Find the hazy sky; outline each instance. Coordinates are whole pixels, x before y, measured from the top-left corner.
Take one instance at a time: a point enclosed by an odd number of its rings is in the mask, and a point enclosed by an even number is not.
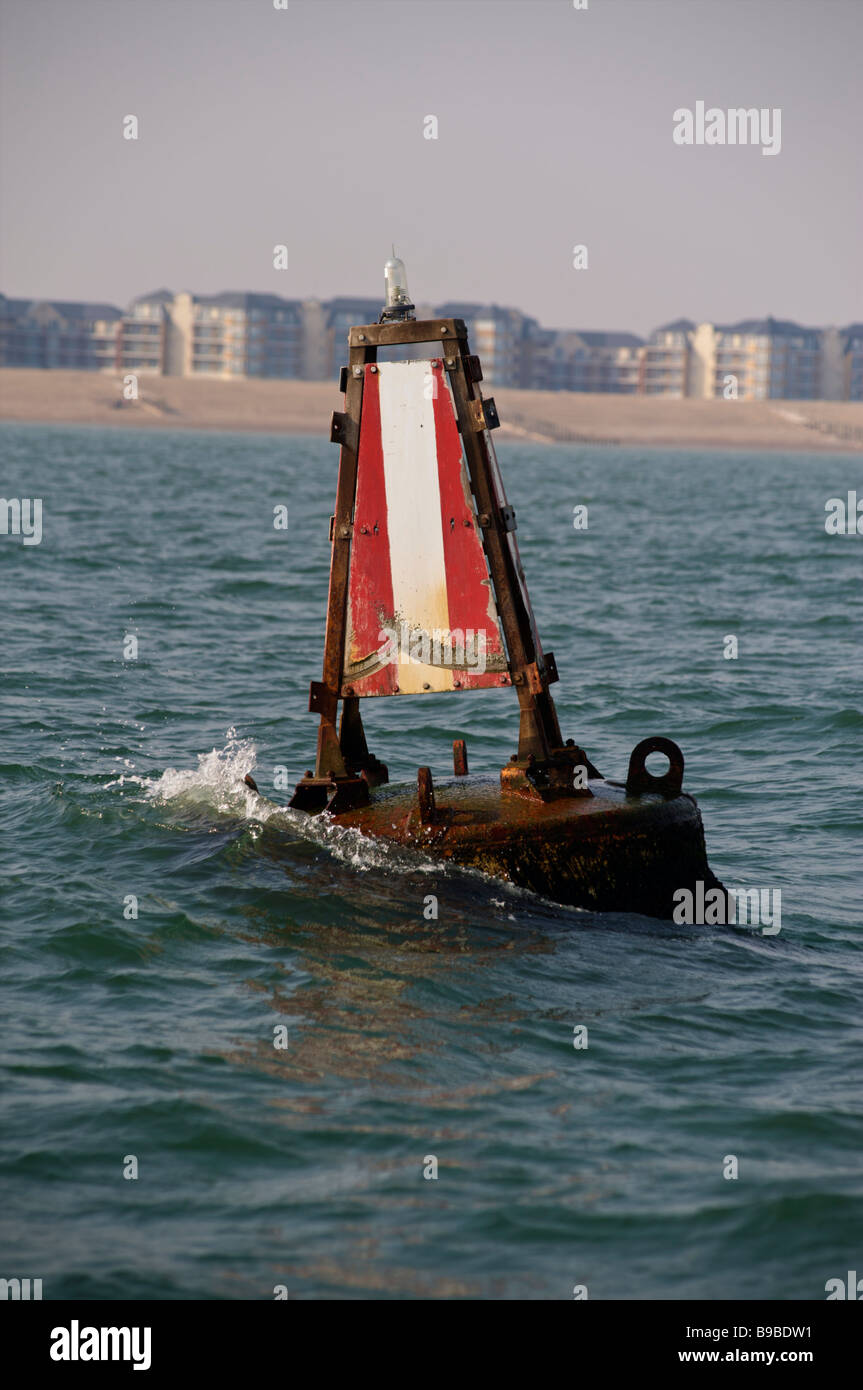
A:
[[[768,313],[818,325],[863,320],[861,178],[863,0],[591,0],[585,12],[568,0],[290,0],[288,11],[275,11],[272,0],[0,0],[2,59],[2,249],[0,288],[9,295],[125,302],[152,288],[272,290],[288,297],[382,294],[382,266],[393,240],[406,261],[413,298],[432,302],[458,298],[516,305],[553,327],[647,330],[676,316],[723,321]],[[677,146],[672,139],[674,110],[700,101],[715,107],[781,108],[781,153],[766,157],[759,146]],[[123,139],[123,116],[139,116],[140,139]],[[271,265],[276,243],[289,246],[288,270]],[[573,270],[573,246],[588,247],[588,270]],[[423,138],[427,115],[437,116],[439,139]]]

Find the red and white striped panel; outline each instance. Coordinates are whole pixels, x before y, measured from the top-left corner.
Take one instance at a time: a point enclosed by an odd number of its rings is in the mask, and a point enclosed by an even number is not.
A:
[[[365,365],[348,601],[348,616],[341,693],[363,696],[435,692],[509,684],[508,664],[447,379],[440,359]]]

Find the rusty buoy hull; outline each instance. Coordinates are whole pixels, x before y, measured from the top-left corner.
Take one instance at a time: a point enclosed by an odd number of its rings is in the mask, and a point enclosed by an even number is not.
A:
[[[432,856],[500,878],[562,904],[601,912],[620,911],[671,919],[676,891],[704,883],[704,890],[722,887],[708,866],[702,817],[691,795],[628,794],[624,785],[599,778],[590,780],[590,796],[567,796],[541,803],[503,790],[499,778],[491,774],[473,774],[435,782],[435,803],[432,822],[422,820],[415,787],[388,784],[374,789],[368,805],[337,813],[332,819],[374,838],[420,849]]]

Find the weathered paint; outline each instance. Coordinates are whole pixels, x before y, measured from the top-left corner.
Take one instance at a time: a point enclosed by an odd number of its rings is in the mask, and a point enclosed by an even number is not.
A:
[[[341,686],[357,696],[436,692],[499,685],[507,663],[451,397],[441,361],[419,361],[366,364],[349,585],[348,624]],[[479,670],[476,647],[458,660],[458,639],[451,654],[446,634],[485,634],[484,672]],[[405,659],[405,637],[442,634],[442,651],[413,650],[429,660]],[[382,653],[387,630],[397,633],[399,653]]]

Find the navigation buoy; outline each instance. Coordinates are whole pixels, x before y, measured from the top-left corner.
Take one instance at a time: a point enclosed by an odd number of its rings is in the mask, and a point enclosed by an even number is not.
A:
[[[330,523],[332,554],[322,679],[311,684],[309,709],[320,716],[315,770],[299,782],[289,805],[312,815],[324,812],[372,837],[432,849],[435,857],[474,867],[566,904],[603,911],[622,909],[670,919],[675,891],[721,887],[708,866],[701,817],[694,798],[682,791],[683,754],[668,737],[645,738],[632,752],[625,783],[606,780],[573,739],[563,739],[549,687],[559,679],[554,655],[542,649],[518,551],[515,510],[508,504],[490,433],[500,423],[493,399],[481,397],[482,370],[461,319],[415,320],[403,262],[394,255],[385,267],[386,301],[379,323],[350,328],[348,364],[340,373],[345,408],[332,416],[331,439],[341,445],[335,514]],[[510,687],[516,691],[520,714],[517,750],[499,773],[469,772],[465,741],[455,740],[453,778],[434,783],[429,767],[420,767],[416,788],[389,784],[387,767],[368,751],[360,710],[360,699]],[[428,359],[378,361],[378,349],[438,343],[440,354]],[[645,764],[652,751],[666,756],[669,769],[658,777]]]

